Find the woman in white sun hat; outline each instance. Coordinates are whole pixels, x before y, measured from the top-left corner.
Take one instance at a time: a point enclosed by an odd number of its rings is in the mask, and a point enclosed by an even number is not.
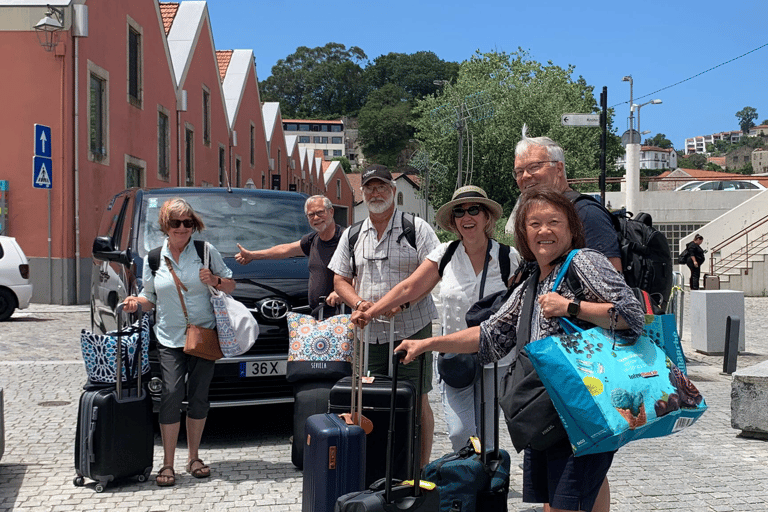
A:
[[[351,320],[361,327],[380,315],[388,315],[396,306],[407,307],[408,303],[416,301],[428,293],[440,282],[439,305],[443,335],[467,328],[465,316],[470,307],[480,298],[508,288],[503,276],[508,279],[518,266],[519,254],[515,249],[501,244],[492,239],[496,223],[503,213],[502,208],[497,202],[488,198],[486,192],[479,187],[469,185],[454,191],[452,199],[438,210],[435,221],[441,228],[458,235],[459,240],[440,244],[410,277],[400,283],[365,312],[354,312]],[[479,366],[475,355],[442,354],[438,359],[439,384],[453,450],[457,451],[466,445],[469,437],[479,435],[481,395],[480,397]],[[486,418],[492,418],[493,408],[492,364],[486,368]],[[499,360],[499,375],[504,375],[509,360]],[[487,421],[486,439],[492,439],[493,421]]]

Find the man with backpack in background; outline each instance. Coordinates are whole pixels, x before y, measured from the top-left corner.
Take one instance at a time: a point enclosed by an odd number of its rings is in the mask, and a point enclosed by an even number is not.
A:
[[[361,176],[363,197],[369,212],[369,218],[348,228],[342,233],[337,249],[328,267],[335,273],[334,284],[336,293],[354,310],[364,311],[381,298],[393,287],[414,272],[440,242],[427,222],[411,214],[397,211],[394,201],[396,186],[389,171],[383,166],[374,165],[369,167]],[[394,318],[395,344],[402,339],[422,339],[432,336],[432,320],[438,316],[431,294],[427,294],[415,303],[399,305],[386,315]],[[389,345],[389,323],[371,322],[369,330],[369,370],[372,374],[387,375],[393,347]],[[426,395],[432,388],[432,354],[427,354],[423,379],[421,456],[422,467],[428,462],[431,452],[434,427],[434,417]],[[406,365],[399,370],[401,377],[416,383],[419,365]]]
[[[703,240],[703,236],[697,233],[694,237],[693,241],[688,243],[685,250],[686,254],[685,263],[690,270],[690,290],[699,290],[700,268],[705,259],[704,251],[701,247]]]
[[[568,185],[563,150],[555,141],[547,137],[527,138],[527,128],[524,124],[521,139],[515,149],[515,178],[521,192],[540,185],[552,188],[566,195],[575,205],[579,216],[583,223],[586,237],[587,247],[603,253],[618,271],[622,272],[621,251],[611,215],[595,201],[576,201],[581,194],[575,191]],[[506,226],[507,232],[514,224],[514,210]]]

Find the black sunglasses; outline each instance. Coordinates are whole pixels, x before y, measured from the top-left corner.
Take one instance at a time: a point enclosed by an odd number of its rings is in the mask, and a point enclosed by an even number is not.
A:
[[[195,221],[192,219],[186,219],[182,220],[178,219],[170,219],[168,222],[170,227],[175,229],[176,228],[183,224],[185,228],[191,228],[195,227]]]
[[[482,208],[478,205],[473,205],[466,209],[459,207],[454,207],[452,211],[454,218],[462,218],[467,212],[471,216],[477,216],[480,212]]]

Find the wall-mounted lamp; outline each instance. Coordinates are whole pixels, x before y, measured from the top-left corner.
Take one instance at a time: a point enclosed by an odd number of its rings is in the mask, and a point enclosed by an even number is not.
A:
[[[63,10],[56,8],[48,4],[48,10],[45,15],[34,27],[40,45],[48,52],[53,51],[58,42],[58,33],[64,29],[63,24]]]

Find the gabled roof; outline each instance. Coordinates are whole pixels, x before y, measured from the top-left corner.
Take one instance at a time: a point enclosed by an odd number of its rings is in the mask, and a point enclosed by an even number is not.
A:
[[[326,123],[343,124],[343,121],[341,119],[337,120],[324,120],[292,119],[283,119],[283,122],[298,123]]]
[[[217,63],[221,80],[224,81],[233,51],[234,50],[216,50]]]
[[[205,1],[185,1],[179,5],[167,36],[170,51],[174,69],[177,87],[182,87],[196,45],[201,33],[204,22],[207,17],[207,7]]]
[[[224,53],[228,53],[228,55],[222,86],[227,114],[230,124],[230,128],[234,128],[234,124],[237,118],[237,114],[244,95],[246,85],[249,72],[253,68],[255,78],[255,67],[253,63],[253,54],[252,50],[228,50],[226,51],[217,51],[217,58]],[[222,60],[218,59],[220,73],[222,68]]]
[[[280,114],[280,107],[279,102],[265,102],[262,107],[263,120],[265,131],[265,135],[267,142],[271,142],[274,132],[279,114]]]
[[[179,8],[179,3],[173,2],[160,2],[159,5],[163,24],[166,36],[170,31],[172,25],[176,15]]]
[[[293,153],[294,149],[298,147],[297,142],[299,136],[292,134],[285,134],[286,153],[289,158],[293,157]]]

